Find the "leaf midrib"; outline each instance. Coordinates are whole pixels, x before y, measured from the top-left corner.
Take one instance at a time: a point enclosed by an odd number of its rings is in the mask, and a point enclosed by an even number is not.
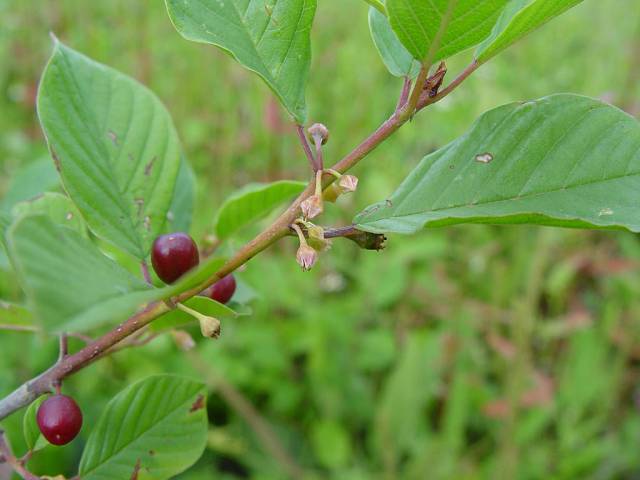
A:
[[[374,222],[383,221],[387,219],[407,217],[462,208],[474,207],[480,205],[488,205],[512,201],[517,201],[529,199],[537,196],[557,193],[563,191],[567,191],[599,183],[605,183],[614,181],[629,177],[640,176],[640,172],[633,172],[633,173],[621,175],[609,178],[605,180],[597,180],[573,185],[569,187],[562,187],[549,190],[510,198],[493,200],[481,202],[456,205],[445,207],[435,208],[427,210],[407,213],[399,215],[392,215],[387,217],[375,219],[361,224],[374,223]]]
[[[153,424],[148,428],[143,431],[137,436],[117,450],[116,450],[108,457],[103,461],[97,464],[92,468],[86,471],[82,472],[83,476],[87,475],[92,472],[103,466],[108,462],[119,455],[124,449],[137,441],[155,428],[170,416],[177,412],[181,408],[187,406],[191,400],[189,397],[185,401],[169,412],[164,416],[157,422]],[[140,394],[140,391],[136,392],[136,396]],[[197,390],[200,391],[201,389]]]

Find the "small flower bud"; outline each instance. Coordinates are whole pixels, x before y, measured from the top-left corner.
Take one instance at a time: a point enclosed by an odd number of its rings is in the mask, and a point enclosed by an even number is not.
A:
[[[193,349],[196,345],[194,340],[189,333],[182,330],[172,330],[171,335],[176,345],[180,350],[184,351],[188,351]]]
[[[319,216],[323,211],[323,201],[321,195],[315,194],[304,200],[301,204],[301,209],[304,217],[310,219]]]
[[[202,335],[207,338],[219,338],[221,330],[221,323],[217,318],[203,315],[198,318]]]
[[[355,192],[357,188],[358,182],[358,177],[351,175],[342,175],[338,182],[338,187],[341,191],[341,193],[346,193]]]
[[[297,263],[302,267],[303,271],[307,271],[311,269],[315,263],[318,256],[316,250],[307,244],[303,243],[300,246],[297,252],[296,257]]]
[[[329,131],[326,126],[320,123],[316,123],[308,128],[308,133],[311,141],[315,143],[316,139],[318,139],[321,141],[322,145],[326,144],[329,138]]]
[[[313,225],[307,228],[308,240],[308,244],[318,252],[323,252],[327,250],[331,247],[331,242],[327,239],[325,239],[324,233],[324,229],[319,226]]]

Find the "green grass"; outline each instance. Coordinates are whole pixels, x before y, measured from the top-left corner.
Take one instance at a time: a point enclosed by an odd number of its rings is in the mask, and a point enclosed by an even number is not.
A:
[[[640,476],[640,408],[637,402],[640,376],[640,242],[630,234],[521,227],[462,226],[444,230],[430,230],[413,237],[393,236],[385,253],[362,252],[339,240],[311,273],[302,274],[294,261],[295,243],[289,239],[249,263],[239,276],[259,293],[252,315],[225,325],[221,340],[197,344],[209,370],[248,398],[311,478],[360,479],[631,479]],[[231,58],[212,48],[187,42],[174,31],[161,2],[53,0],[0,1],[0,193],[7,190],[18,169],[47,155],[34,110],[34,95],[40,73],[50,52],[49,30],[74,48],[139,79],[160,95],[173,115],[188,157],[199,177],[194,235],[200,239],[209,232],[216,208],[231,191],[251,181],[307,178],[307,166],[288,119],[259,80],[233,63]],[[454,95],[420,115],[354,170],[361,180],[359,193],[331,209],[326,222],[345,225],[362,207],[386,197],[423,155],[463,133],[482,111],[510,101],[535,98],[558,92],[573,92],[621,102],[640,94],[633,82],[633,45],[639,41],[640,10],[621,0],[586,0],[582,5],[548,25],[481,69]],[[313,62],[308,98],[311,121],[323,121],[332,131],[325,157],[334,162],[372,131],[393,109],[401,84],[387,75],[369,38],[364,1],[321,1],[313,32]],[[166,336],[143,348],[125,351],[88,368],[64,383],[84,409],[86,421],[80,440],[62,449],[47,448],[30,463],[36,472],[73,474],[83,444],[106,402],[130,381],[159,371],[201,375]],[[233,403],[228,403],[219,382],[210,397],[211,439],[203,459],[180,479],[233,478],[278,479],[285,475]],[[0,333],[0,396],[51,364],[56,357],[56,342],[27,334]],[[21,300],[12,275],[0,271],[0,299]],[[19,413],[5,422],[17,450],[22,448]],[[449,61],[450,77],[465,66],[469,53]]]

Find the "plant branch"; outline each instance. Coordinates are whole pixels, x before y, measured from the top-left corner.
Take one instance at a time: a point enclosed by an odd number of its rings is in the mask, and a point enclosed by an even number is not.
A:
[[[240,249],[213,275],[199,285],[176,296],[169,302],[161,301],[153,302],[127,320],[74,354],[69,355],[41,374],[26,382],[0,401],[0,421],[19,409],[28,405],[42,394],[52,391],[55,383],[86,367],[105,354],[113,347],[170,310],[170,306],[187,300],[246,263],[290,232],[289,226],[300,216],[300,203],[315,193],[315,181],[311,181],[307,187],[279,217],[268,227]],[[373,151],[408,121],[409,117],[401,117],[394,112],[380,127],[331,168],[343,174]],[[442,99],[456,89],[479,65],[473,63],[452,84],[433,97],[425,97],[417,104],[416,112]],[[323,188],[328,187],[336,180],[334,176],[328,175],[323,178]]]
[[[422,63],[422,67],[407,103],[400,113],[400,117],[404,119],[412,118],[416,111],[420,99],[423,93],[428,77],[430,67],[434,61],[443,37],[450,22],[457,0],[449,0],[447,10],[441,21],[439,28],[431,44],[427,54]]]
[[[23,464],[14,456],[7,442],[6,442],[4,430],[0,429],[0,459],[7,464],[18,474],[25,480],[39,480],[39,477],[38,477],[27,470]]]
[[[395,109],[396,113],[399,113],[405,105],[408,99],[411,89],[412,81],[410,77],[405,77],[404,80],[402,90]]]

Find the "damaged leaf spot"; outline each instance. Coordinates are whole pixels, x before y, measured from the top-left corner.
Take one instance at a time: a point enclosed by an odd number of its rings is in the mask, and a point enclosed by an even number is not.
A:
[[[68,212],[65,217],[68,221],[72,220],[73,216],[73,213],[72,212]]]
[[[134,201],[137,207],[137,216],[139,217],[142,215],[143,211],[144,203],[144,199],[142,198],[135,198]]]
[[[114,145],[114,146],[118,147],[119,145],[118,137],[116,133],[111,130],[110,129],[107,133],[107,135]]]
[[[148,231],[150,231],[151,225],[151,220],[149,216],[145,216],[144,221],[144,228]]]
[[[189,411],[191,413],[192,413],[203,408],[204,408],[205,404],[204,395],[200,394],[192,405]]]
[[[154,164],[157,158],[155,155],[145,166],[144,171],[145,176],[149,176],[152,171]]]
[[[479,154],[475,156],[475,160],[478,162],[486,164],[490,163],[494,158],[492,154],[488,152],[480,154]]]
[[[612,209],[608,208],[604,208],[600,210],[598,216],[609,216],[614,214],[614,212]]]

